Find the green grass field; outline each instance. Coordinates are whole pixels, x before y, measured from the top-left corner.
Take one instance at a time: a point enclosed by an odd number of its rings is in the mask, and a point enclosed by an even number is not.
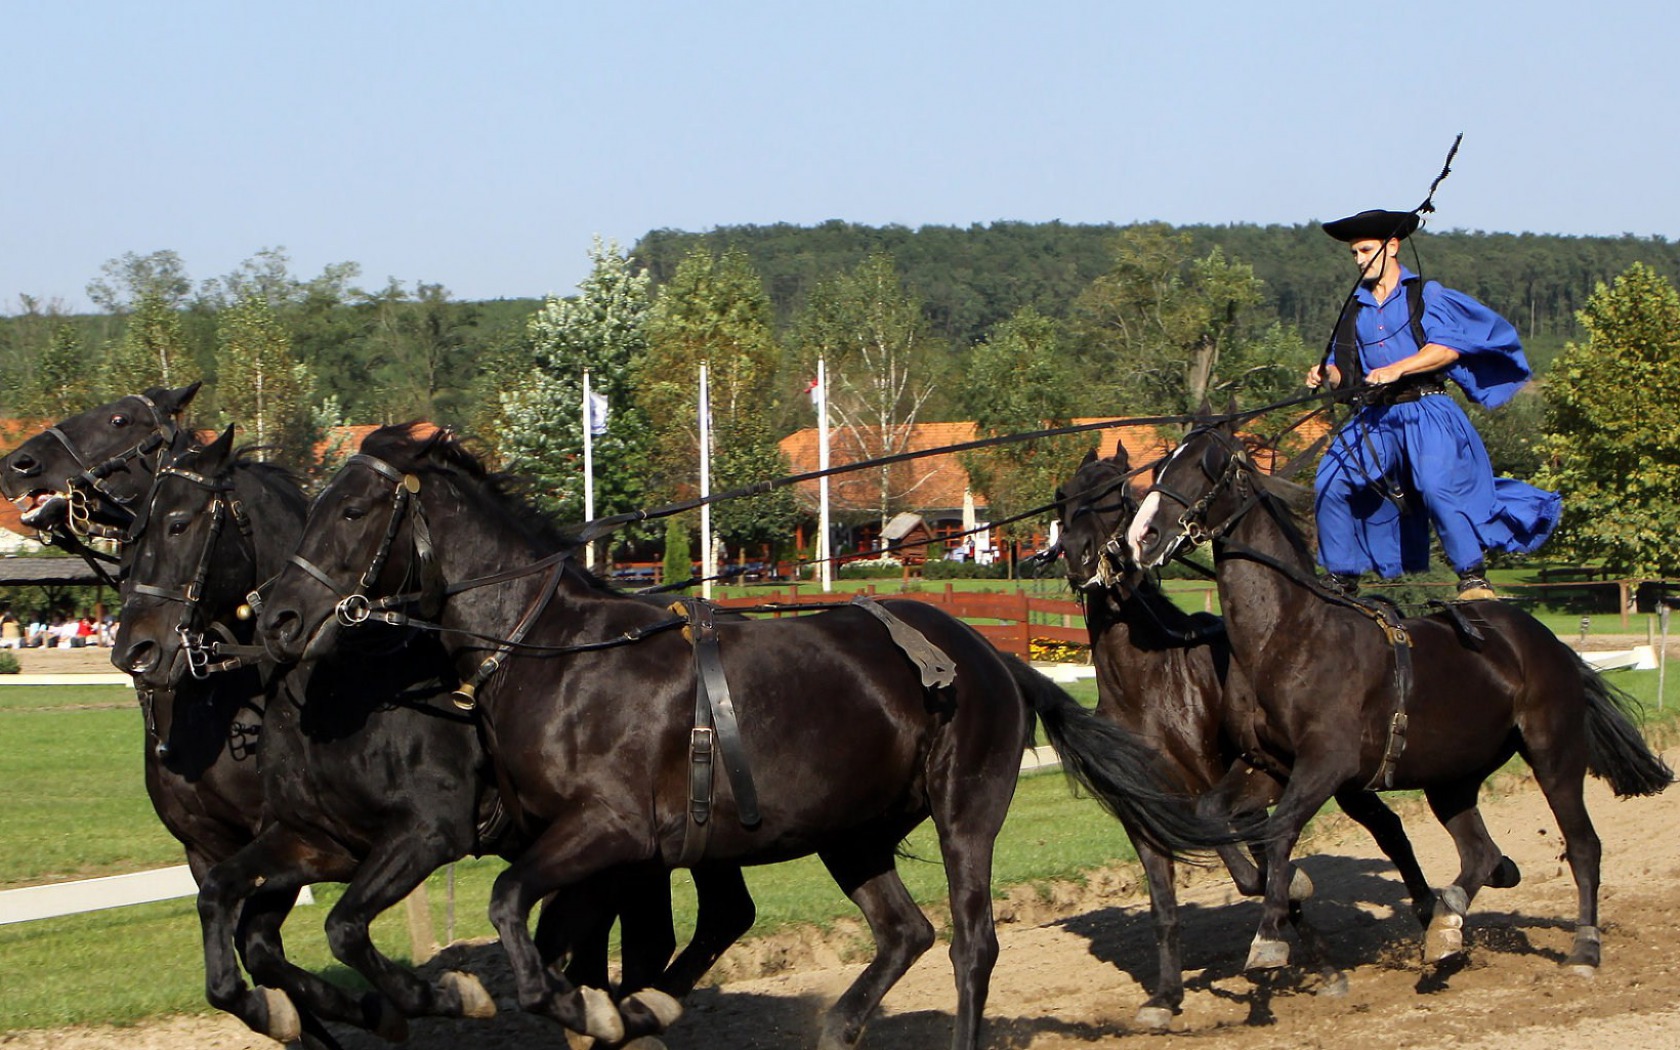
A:
[[[180,864],[181,850],[156,821],[144,792],[140,769],[141,722],[128,689],[0,686],[0,855],[0,889]],[[180,900],[0,927],[0,1032],[78,1023],[124,1023],[159,1014],[205,1011],[196,915],[192,900]],[[1116,824],[1093,800],[1072,797],[1060,774],[1024,777],[997,847],[994,889],[1070,878],[1135,856]],[[813,858],[749,871],[748,880],[760,912],[755,935],[801,922],[822,926],[857,914]],[[427,886],[438,936],[477,937],[491,934],[485,912],[491,882],[503,866],[497,860],[468,860],[455,865],[452,927],[447,873],[436,873]],[[327,953],[320,923],[340,891],[324,885],[316,889],[317,905],[299,910],[286,929],[291,957],[340,981],[353,979]],[[912,834],[900,869],[917,901],[937,907],[944,898],[943,876],[931,827]],[[1656,672],[1617,672],[1611,680],[1647,704],[1653,740],[1675,739],[1677,698],[1671,695],[1664,711],[1655,711]],[[394,958],[408,958],[406,925],[395,912],[375,925],[375,938]],[[674,896],[683,929],[690,927],[695,903],[685,874],[674,878]],[[1095,686],[1087,680],[1072,689],[1086,703],[1094,702]]]

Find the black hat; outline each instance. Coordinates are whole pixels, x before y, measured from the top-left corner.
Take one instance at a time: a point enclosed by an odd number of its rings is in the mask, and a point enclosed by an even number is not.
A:
[[[1392,238],[1403,239],[1417,230],[1420,220],[1417,212],[1399,212],[1378,209],[1363,211],[1355,215],[1322,224],[1324,231],[1337,240],[1349,243],[1369,239],[1386,240]]]

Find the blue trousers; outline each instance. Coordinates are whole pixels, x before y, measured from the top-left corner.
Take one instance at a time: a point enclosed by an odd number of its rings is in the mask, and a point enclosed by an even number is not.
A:
[[[1484,444],[1461,408],[1447,395],[1429,395],[1410,403],[1364,409],[1336,435],[1320,464],[1315,485],[1320,564],[1329,572],[1351,575],[1373,572],[1388,578],[1428,569],[1430,528],[1432,524],[1450,564],[1459,572],[1478,566],[1489,549],[1526,554],[1538,548],[1557,526],[1562,497],[1516,480],[1495,477]],[[1398,490],[1404,494],[1404,510],[1384,494]]]

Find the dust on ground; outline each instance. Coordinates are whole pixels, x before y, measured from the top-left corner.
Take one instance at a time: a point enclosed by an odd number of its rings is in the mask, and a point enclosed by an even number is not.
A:
[[[1318,887],[1308,913],[1330,943],[1331,962],[1347,971],[1351,991],[1343,998],[1316,997],[1312,975],[1294,973],[1254,982],[1241,969],[1259,910],[1210,872],[1189,875],[1181,898],[1187,998],[1172,1031],[1194,1050],[1290,1050],[1368,1045],[1465,1050],[1553,1050],[1556,1046],[1672,1050],[1680,1039],[1680,787],[1653,798],[1615,800],[1601,783],[1589,780],[1589,805],[1605,848],[1601,906],[1605,964],[1595,978],[1579,978],[1560,966],[1572,943],[1575,892],[1552,816],[1533,782],[1519,779],[1482,805],[1490,832],[1524,873],[1517,888],[1483,891],[1467,922],[1468,964],[1438,971],[1421,966],[1419,931],[1392,868],[1361,831],[1342,818],[1329,818],[1299,859]],[[988,1006],[985,1045],[1010,1050],[1071,1050],[1146,1038],[1129,1027],[1155,964],[1147,901],[1135,869],[1117,868],[1076,884],[1019,891],[998,902],[1000,952]],[[673,1050],[791,1050],[812,1045],[820,1014],[857,974],[861,925],[822,934],[798,929],[747,942],[725,955],[714,984],[696,991],[666,1041]],[[430,967],[457,966],[482,974],[503,1009],[493,1021],[416,1021],[409,1045],[417,1050],[565,1048],[568,1041],[550,1022],[518,1012],[499,950],[489,943],[451,945]],[[85,1027],[0,1035],[6,1050],[238,1050],[276,1046],[225,1017],[190,1015],[119,1028]],[[859,1045],[870,1050],[922,1050],[947,1044],[955,993],[943,946],[928,953],[890,994]],[[1438,884],[1449,881],[1458,867],[1451,842],[1422,805],[1411,805],[1405,816],[1424,868]],[[384,1043],[345,1030],[346,1050],[372,1050]]]

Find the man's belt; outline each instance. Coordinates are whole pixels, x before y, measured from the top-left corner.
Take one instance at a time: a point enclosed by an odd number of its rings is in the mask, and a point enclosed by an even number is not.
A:
[[[1381,406],[1415,402],[1426,396],[1447,393],[1445,382],[1438,376],[1431,373],[1404,377],[1394,383],[1370,386],[1366,395],[1367,404]]]

